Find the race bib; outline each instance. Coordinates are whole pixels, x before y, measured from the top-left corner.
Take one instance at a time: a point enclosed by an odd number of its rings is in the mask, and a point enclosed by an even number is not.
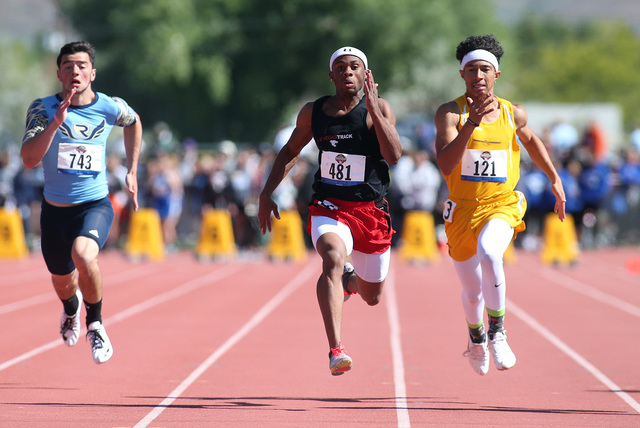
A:
[[[491,182],[507,182],[507,168],[508,156],[506,150],[488,150],[466,149],[463,155],[461,166],[461,179],[468,181]]]
[[[58,149],[58,160],[57,165],[59,173],[81,175],[98,175],[103,169],[103,149],[101,145],[81,143],[83,144],[73,143],[60,143]]]
[[[320,168],[321,174],[321,181],[330,184],[341,186],[351,186],[363,183],[365,179],[366,156],[360,155],[326,152],[322,152]]]

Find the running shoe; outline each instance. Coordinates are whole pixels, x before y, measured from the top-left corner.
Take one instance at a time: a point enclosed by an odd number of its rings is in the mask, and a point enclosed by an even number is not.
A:
[[[506,370],[512,368],[516,363],[516,357],[507,342],[506,330],[502,330],[494,333],[489,333],[489,338],[488,347],[493,358],[495,366],[499,370]]]
[[[480,375],[484,375],[488,373],[490,361],[489,353],[488,349],[487,342],[485,341],[481,343],[473,343],[469,337],[468,342],[468,347],[466,351],[464,351],[463,356],[467,357],[471,366],[474,370],[474,371]]]
[[[351,278],[351,277],[355,275],[355,271],[353,266],[350,262],[345,262],[342,278],[342,283],[344,291],[344,300],[345,302],[349,299],[351,295],[358,294],[355,292],[348,292],[348,284]]]
[[[94,361],[98,364],[104,363],[112,357],[113,353],[113,349],[104,327],[100,321],[95,321],[88,326],[87,337],[90,342]]]
[[[81,291],[77,288],[76,295],[78,302],[78,307],[76,313],[70,316],[63,310],[60,322],[60,332],[65,345],[71,347],[75,345],[79,338],[81,329],[80,314],[83,303],[83,299]]]
[[[340,345],[336,348],[331,348],[329,355],[330,361],[330,370],[332,375],[336,376],[341,375],[352,368],[352,359],[346,354],[344,349],[342,345]]]

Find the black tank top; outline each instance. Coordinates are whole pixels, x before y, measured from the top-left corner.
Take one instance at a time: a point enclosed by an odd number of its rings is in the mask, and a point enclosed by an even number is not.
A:
[[[323,111],[323,104],[330,96],[324,96],[314,102],[312,117],[312,130],[314,139],[319,150],[318,159],[319,168],[315,175],[313,184],[314,198],[324,199],[329,197],[347,201],[379,201],[386,196],[390,180],[388,164],[381,155],[379,143],[375,134],[368,129],[366,123],[367,111],[364,96],[354,109],[342,116],[335,117],[327,116]]]

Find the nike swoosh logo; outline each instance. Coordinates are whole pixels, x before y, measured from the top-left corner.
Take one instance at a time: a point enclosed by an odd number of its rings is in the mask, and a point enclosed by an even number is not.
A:
[[[502,284],[496,284],[494,285],[496,288],[500,286]]]

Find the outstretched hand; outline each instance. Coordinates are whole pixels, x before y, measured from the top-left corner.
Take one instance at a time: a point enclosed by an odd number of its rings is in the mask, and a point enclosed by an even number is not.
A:
[[[259,226],[261,231],[264,236],[268,230],[270,233],[272,229],[271,216],[272,212],[276,219],[280,219],[280,217],[277,204],[268,196],[261,194],[259,200],[259,209],[258,214]]]
[[[379,108],[378,100],[379,96],[378,91],[378,84],[374,80],[372,72],[369,68],[365,72],[365,79],[364,86],[366,97],[366,106],[368,111],[370,112],[374,111]]]
[[[483,93],[474,100],[473,98],[467,96],[467,102],[469,106],[469,119],[474,122],[480,124],[484,116],[494,111],[496,107],[493,107],[493,104],[496,100],[493,94],[489,92],[490,93]]]
[[[566,203],[566,198],[563,187],[561,181],[556,183],[552,184],[552,190],[556,198],[556,202],[554,208],[554,212],[557,213],[559,219],[563,222],[566,217],[565,207]]]
[[[67,110],[71,103],[71,99],[75,94],[78,88],[74,87],[71,90],[59,105],[57,110],[53,118],[57,125],[61,125],[66,120]]]
[[[137,176],[132,173],[128,173],[125,177],[125,182],[127,186],[128,190],[131,195],[133,204],[134,211],[137,211],[139,206],[138,201],[138,191]]]

